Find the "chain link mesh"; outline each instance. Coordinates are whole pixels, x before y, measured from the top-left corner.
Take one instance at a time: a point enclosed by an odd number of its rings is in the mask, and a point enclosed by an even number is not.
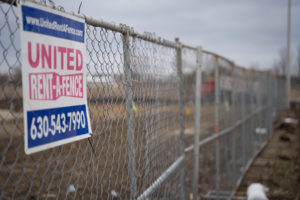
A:
[[[176,51],[175,49],[156,44],[133,37],[131,39],[131,60],[132,64],[133,100],[136,108],[134,112],[135,118],[135,137],[137,176],[138,195],[147,189],[180,155],[179,120],[179,108],[178,104],[179,100],[178,88],[179,80],[176,67]],[[180,186],[179,179],[172,178],[173,180],[166,181],[167,185],[163,184],[151,198],[164,198],[171,199],[176,197],[178,193],[172,193],[171,191],[180,191],[178,187]],[[178,173],[175,171],[174,176],[176,177]]]

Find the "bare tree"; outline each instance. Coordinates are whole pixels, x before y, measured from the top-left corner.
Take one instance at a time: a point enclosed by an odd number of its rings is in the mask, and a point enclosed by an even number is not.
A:
[[[275,61],[274,66],[275,70],[278,71],[279,74],[285,75],[286,73],[286,48],[282,48],[281,50],[280,48],[279,54],[279,58]]]
[[[21,66],[16,66],[13,71],[13,73],[12,78],[13,82],[17,82],[22,81],[22,73]]]
[[[22,82],[22,75],[21,66],[17,65],[9,69],[9,71],[4,72],[0,72],[0,84],[6,84],[13,83]]]
[[[6,73],[0,73],[0,85],[3,84],[7,84],[7,83],[9,79],[8,74]]]

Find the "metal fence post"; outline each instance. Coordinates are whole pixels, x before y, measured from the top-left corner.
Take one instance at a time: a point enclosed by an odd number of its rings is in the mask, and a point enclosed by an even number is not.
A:
[[[258,99],[259,105],[259,118],[260,124],[261,122],[260,128],[264,128],[265,130],[266,126],[265,127],[266,114],[267,110],[264,112],[261,111],[261,109],[265,107],[263,106],[264,96],[266,84],[265,79],[266,81],[265,73],[261,73],[260,71],[259,76],[260,76],[260,80],[262,87],[260,88],[259,97],[259,101]],[[260,146],[259,147],[265,142],[266,136],[265,138],[265,133],[260,133],[261,137],[261,139],[259,143]]]
[[[246,100],[247,84],[246,73],[245,69],[243,69],[242,80],[243,84],[242,85],[243,88],[241,94],[241,105],[242,119],[243,121],[246,117],[245,98]],[[247,121],[244,121],[242,124],[242,139],[243,143],[242,148],[243,161],[242,163],[243,167],[246,166],[247,160],[247,144],[246,125]]]
[[[219,78],[219,58],[220,57],[216,56],[215,75],[215,134],[218,134],[218,136],[219,136],[219,112],[220,97]],[[217,138],[216,141],[216,198],[219,199],[220,185],[220,150],[219,137]]]
[[[267,81],[266,85],[267,85],[266,91],[267,89],[266,98],[268,109],[268,114],[267,129],[268,133],[267,135],[267,139],[269,139],[271,134],[272,117],[272,113],[271,98],[272,94],[270,82],[271,78],[271,74],[269,71],[267,74]]]
[[[127,33],[123,34],[123,42],[124,64],[125,85],[126,103],[126,107],[127,129],[127,133],[128,155],[128,161],[129,159],[128,168],[130,180],[130,199],[135,199],[136,197],[136,172],[135,153],[134,146],[135,142],[134,141],[134,125],[133,104],[132,83],[132,79],[130,55],[130,46],[129,35],[130,34]]]
[[[250,124],[250,131],[249,135],[250,147],[250,157],[254,156],[253,155],[253,141],[254,125],[254,120],[253,118],[255,117],[254,112],[254,97],[255,99],[254,90],[255,90],[254,85],[254,71],[255,70],[251,69],[250,78],[250,109],[251,113]]]
[[[269,134],[270,130],[269,126],[270,116],[270,110],[269,95],[270,97],[269,88],[269,76],[268,72],[265,72],[264,75],[264,83],[265,85],[263,93],[262,106],[264,109],[267,105],[266,112],[264,115],[264,127],[266,131],[264,137],[265,143],[269,138]]]
[[[273,132],[272,128],[273,120],[273,98],[272,81],[272,76],[271,71],[268,76],[268,93],[269,91],[268,98],[269,114],[269,131],[268,138],[271,138],[272,136],[272,132]]]
[[[258,87],[258,90],[256,94],[256,105],[257,103],[256,111],[259,111],[261,108],[261,96],[262,88],[264,87],[261,75],[261,73],[256,72],[258,79],[260,87]],[[262,112],[257,112],[256,115],[256,117],[258,120],[259,121],[257,126],[254,128],[262,128],[263,125],[262,120]],[[259,148],[261,143],[263,143],[263,135],[261,133],[257,133],[255,129],[255,131],[258,143],[258,147],[256,147],[256,151],[258,151]]]
[[[263,109],[264,107],[264,101],[265,91],[264,91],[267,85],[266,84],[266,78],[265,73],[260,72],[259,74],[260,78],[260,83],[261,81],[262,87],[260,88],[259,97],[259,101],[258,99],[259,105],[259,110]],[[260,127],[265,129],[266,127],[265,121],[266,119],[266,112],[259,111],[259,120],[261,124]],[[261,135],[260,145],[262,145],[265,141],[266,138],[265,133],[260,133]]]
[[[194,159],[193,180],[192,182],[193,186],[193,200],[197,200],[198,194],[198,187],[199,167],[199,148],[200,130],[200,126],[201,106],[201,92],[202,72],[202,48],[198,46],[197,51],[197,61],[196,82],[196,88],[195,95],[196,93],[195,102],[195,123],[194,144]]]
[[[176,58],[177,72],[179,79],[179,110],[180,130],[180,149],[181,155],[185,156],[184,155],[184,150],[185,146],[184,139],[184,93],[183,82],[182,63],[182,48],[178,38],[175,38],[177,45],[178,43]],[[185,177],[185,164],[183,161],[181,169],[181,195],[182,193],[181,199],[186,199]]]
[[[264,135],[264,142],[266,142],[268,138],[269,129],[268,125],[269,127],[269,123],[268,121],[270,117],[269,116],[269,112],[270,108],[268,107],[269,103],[268,103],[269,101],[267,100],[268,96],[267,97],[268,93],[268,78],[269,78],[267,73],[264,73],[264,78],[263,76],[264,81],[264,85],[265,85],[263,90],[262,91],[262,101],[261,105],[263,109],[267,106],[266,112],[267,113],[263,114],[264,128],[266,131]]]
[[[270,101],[271,114],[270,130],[270,137],[272,137],[273,133],[273,126],[275,110],[274,101],[275,103],[274,98],[275,98],[274,95],[274,74],[272,73],[269,79],[269,83],[270,99],[269,97]]]
[[[231,74],[233,82],[232,88],[231,99],[231,104],[232,102],[231,109],[231,121],[233,127],[236,121],[235,113],[236,111],[236,89],[237,91],[236,77],[234,76],[235,72],[235,66],[233,62],[232,65],[232,69]],[[232,165],[232,169],[231,185],[232,186],[234,185],[236,178],[236,143],[235,132],[233,129],[232,134],[232,144],[231,155]]]
[[[274,105],[275,115],[275,119],[277,118],[278,112],[278,108],[279,110],[278,105],[278,93],[277,95],[278,89],[278,77],[275,77],[274,82],[273,80],[274,89],[273,87],[274,92],[273,96],[274,100]]]

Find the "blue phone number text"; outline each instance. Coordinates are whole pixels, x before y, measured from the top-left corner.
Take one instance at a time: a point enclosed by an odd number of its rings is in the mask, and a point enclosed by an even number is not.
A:
[[[30,148],[66,139],[85,134],[89,134],[88,131],[89,130],[88,125],[86,107],[85,105],[80,105],[78,106],[73,106],[57,108],[39,110],[29,111],[27,113],[27,131],[28,147]]]

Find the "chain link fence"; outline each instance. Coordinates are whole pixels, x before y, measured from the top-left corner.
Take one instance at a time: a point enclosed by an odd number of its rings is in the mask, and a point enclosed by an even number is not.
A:
[[[264,146],[273,133],[273,122],[287,105],[284,77],[278,77],[271,73],[248,70],[237,66],[231,61],[212,52],[182,44],[178,40],[174,42],[155,37],[150,34],[140,34],[125,25],[116,25],[84,16],[86,23],[87,80],[88,104],[93,134],[91,138],[29,155],[24,154],[23,131],[23,103],[22,94],[20,34],[18,12],[14,1],[0,1],[0,118],[1,122],[0,131],[0,199],[188,199],[217,199],[233,197],[236,189],[255,156]],[[65,12],[63,8],[55,5],[52,1],[41,1],[40,4]]]

